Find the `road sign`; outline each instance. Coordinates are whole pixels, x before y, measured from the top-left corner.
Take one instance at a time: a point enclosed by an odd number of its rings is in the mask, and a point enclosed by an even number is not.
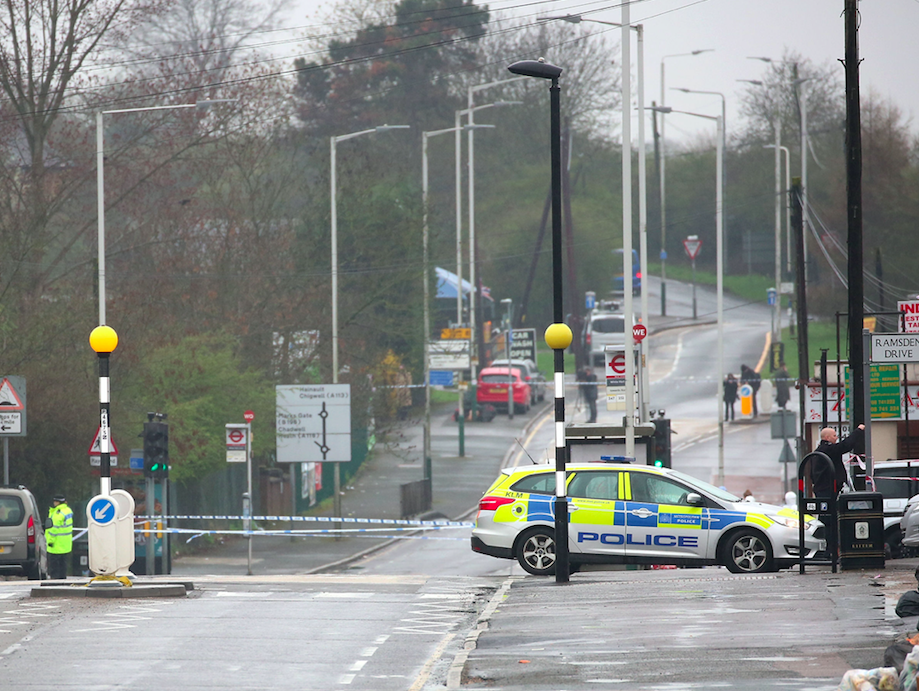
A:
[[[0,435],[16,435],[21,433],[22,412],[0,412]]]
[[[24,377],[9,374],[0,381],[0,437],[15,436],[26,436],[26,381]]]
[[[255,413],[250,410],[248,410],[244,412],[243,417],[245,421],[245,422],[249,423],[253,422],[255,417]]]
[[[614,377],[625,377],[626,367],[625,354],[621,352],[619,353],[615,353],[607,358],[607,370],[606,374],[607,378]]]
[[[234,428],[226,430],[226,443],[228,448],[237,447],[245,447],[247,438],[246,430],[241,428]]]
[[[903,334],[871,334],[871,363],[888,363],[919,362],[919,335]]]
[[[429,372],[430,376],[430,385],[435,386],[454,386],[454,372],[447,370],[432,370]]]
[[[898,301],[897,308],[899,312],[904,313],[902,319],[898,319],[897,330],[901,332],[919,332],[919,301]]]
[[[115,519],[116,511],[116,507],[114,502],[109,496],[99,495],[92,499],[88,507],[87,512],[88,517],[94,522],[99,525],[106,525],[110,523]]]
[[[689,258],[694,261],[698,255],[703,241],[696,236],[688,236],[683,242],[686,253]]]
[[[430,369],[445,370],[462,370],[467,369],[471,366],[468,340],[457,340],[444,340],[428,343],[428,357]]]
[[[458,328],[445,328],[441,329],[440,339],[444,340],[456,339],[469,340],[471,337],[471,329],[467,327],[462,327]]]
[[[101,449],[100,438],[101,426],[98,427],[89,450],[91,466],[101,466]],[[113,438],[110,438],[110,462],[112,466],[117,466],[118,462],[118,450]]]
[[[309,462],[349,462],[351,458],[351,389],[349,384],[299,385],[276,386],[276,424],[277,462],[282,463]]]
[[[647,328],[641,323],[633,325],[632,330],[633,339],[638,343],[642,342],[647,335]]]
[[[536,360],[536,329],[512,329],[512,337],[509,350],[511,359],[521,359]]]

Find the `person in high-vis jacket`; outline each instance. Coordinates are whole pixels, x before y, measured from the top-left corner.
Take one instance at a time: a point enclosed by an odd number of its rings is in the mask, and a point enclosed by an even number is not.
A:
[[[73,512],[66,502],[66,497],[62,494],[53,496],[53,505],[49,512],[50,525],[45,534],[46,538],[50,575],[51,579],[65,579],[67,575],[67,560],[72,548]]]

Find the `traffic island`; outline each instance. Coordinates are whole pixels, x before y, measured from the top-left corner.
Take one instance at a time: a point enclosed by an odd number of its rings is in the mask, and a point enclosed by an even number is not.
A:
[[[180,597],[185,597],[189,590],[195,590],[192,582],[175,582],[135,583],[131,586],[125,586],[116,581],[103,583],[91,583],[87,579],[73,582],[55,581],[49,581],[31,590],[30,596],[34,598],[52,598],[56,597],[77,598],[98,598],[121,599]]]

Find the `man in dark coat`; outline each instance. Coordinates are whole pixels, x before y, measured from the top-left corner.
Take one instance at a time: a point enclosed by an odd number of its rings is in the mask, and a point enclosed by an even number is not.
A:
[[[851,435],[842,441],[838,441],[838,437],[835,429],[831,427],[822,428],[820,435],[822,439],[815,450],[823,453],[832,461],[833,467],[832,475],[823,463],[812,463],[811,477],[814,487],[815,496],[826,497],[835,495],[848,482],[848,475],[843,460],[843,455],[854,451],[859,453],[864,447],[864,424],[861,424]]]
[[[774,378],[776,390],[776,402],[779,408],[784,409],[790,399],[789,374],[784,362],[781,362],[779,368],[775,371]]]
[[[597,377],[591,367],[585,367],[583,374],[583,382],[582,386],[584,399],[587,404],[589,412],[588,423],[595,423],[597,418],[597,399],[598,395],[597,386]]]
[[[843,460],[843,455],[854,451],[859,452],[864,450],[864,424],[860,424],[849,437],[839,442],[835,428],[827,427],[822,429],[820,434],[821,440],[817,447],[816,451],[825,454],[832,463],[832,471],[822,462],[811,459],[811,477],[814,488],[814,497],[834,497],[848,481],[848,475]],[[827,550],[832,555],[838,547],[837,536],[837,525],[835,520],[830,520],[824,517],[826,526]]]

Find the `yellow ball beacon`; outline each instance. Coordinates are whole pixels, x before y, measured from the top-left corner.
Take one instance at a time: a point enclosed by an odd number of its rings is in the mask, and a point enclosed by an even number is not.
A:
[[[112,353],[118,344],[118,336],[114,329],[104,324],[93,329],[90,335],[89,340],[92,349],[97,353]]]
[[[571,329],[565,323],[553,323],[545,330],[545,341],[550,348],[554,350],[565,350],[571,343],[573,338]]]

